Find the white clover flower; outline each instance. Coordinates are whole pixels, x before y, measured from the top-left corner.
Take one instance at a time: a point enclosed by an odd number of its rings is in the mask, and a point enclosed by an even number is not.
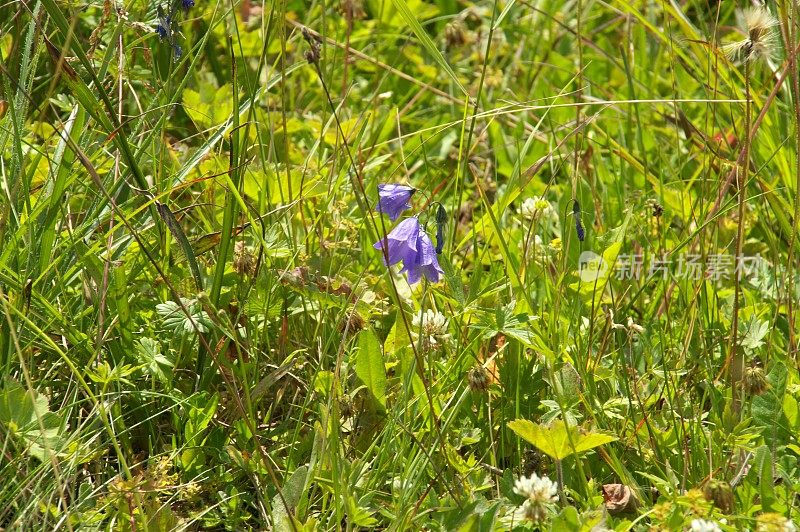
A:
[[[702,519],[695,519],[691,521],[690,530],[692,532],[721,532],[721,529],[716,522]]]
[[[421,332],[423,340],[423,347],[426,349],[432,349],[446,342],[451,337],[448,333],[448,321],[443,314],[428,308],[423,314],[415,313],[412,320],[413,335],[416,340]]]
[[[552,215],[555,211],[549,202],[545,199],[539,196],[534,196],[523,201],[520,207],[520,213],[523,218],[530,220],[543,215]]]
[[[515,481],[514,492],[526,498],[523,504],[514,512],[516,516],[536,522],[540,522],[547,518],[549,506],[557,501],[558,493],[557,485],[546,476],[540,477],[535,473],[528,477],[521,477]]]

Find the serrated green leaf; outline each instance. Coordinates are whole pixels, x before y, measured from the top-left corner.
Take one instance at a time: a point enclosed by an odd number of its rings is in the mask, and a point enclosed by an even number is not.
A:
[[[508,423],[508,427],[520,437],[527,441],[552,458],[560,461],[573,454],[579,454],[618,439],[614,436],[595,432],[587,432],[581,433],[577,426],[570,426],[568,430],[563,422],[555,422],[551,427],[545,427],[535,424],[529,420],[517,419]]]
[[[786,366],[781,362],[777,362],[767,376],[769,387],[762,395],[755,397],[752,401],[752,413],[754,425],[763,429],[763,433],[766,443],[772,443],[777,441],[785,443],[789,436],[788,422],[783,413],[783,400],[786,390],[788,371]]]
[[[3,382],[3,388],[0,392],[0,423],[8,433],[20,437],[27,445],[26,451],[43,462],[48,456],[48,451],[58,451],[62,443],[62,436],[61,432],[62,421],[60,417],[50,411],[48,398],[32,390],[26,390],[15,380],[8,378]]]

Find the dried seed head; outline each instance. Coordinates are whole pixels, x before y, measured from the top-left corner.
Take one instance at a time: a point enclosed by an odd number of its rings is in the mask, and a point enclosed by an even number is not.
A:
[[[733,510],[734,496],[731,485],[727,481],[715,479],[710,479],[703,487],[703,494],[705,498],[725,513],[729,513]]]
[[[352,335],[363,329],[365,323],[363,318],[354,309],[347,312],[345,319],[340,322],[339,329],[343,334]]]
[[[657,218],[662,216],[664,211],[663,206],[654,199],[648,199],[646,203],[649,208],[650,208],[652,212],[652,216]]]
[[[479,393],[484,392],[488,389],[491,379],[489,372],[483,365],[477,365],[468,371],[467,379],[469,387],[473,392]]]
[[[304,55],[309,64],[317,64],[320,59],[320,39],[305,27],[302,27],[302,33],[303,37],[310,46],[309,50],[305,51]]]
[[[239,241],[235,243],[233,258],[233,269],[241,276],[247,275],[251,276],[254,275],[256,267],[256,257],[245,245],[244,241]]]
[[[339,6],[340,11],[348,20],[361,19],[366,18],[366,13],[364,9],[362,0],[341,0]]]
[[[451,48],[463,46],[467,41],[467,37],[466,33],[467,29],[464,23],[460,18],[456,18],[446,25],[444,30],[445,34],[445,41],[447,48]]]
[[[722,47],[723,53],[731,60],[741,59],[746,62],[761,58],[769,59],[775,51],[778,43],[777,34],[774,29],[780,22],[762,5],[745,10],[739,14],[740,24],[747,37],[743,40],[731,43]]]
[[[756,367],[749,367],[745,369],[744,379],[744,386],[746,393],[750,396],[755,396],[760,395],[766,391],[769,386],[763,368],[755,366]]]

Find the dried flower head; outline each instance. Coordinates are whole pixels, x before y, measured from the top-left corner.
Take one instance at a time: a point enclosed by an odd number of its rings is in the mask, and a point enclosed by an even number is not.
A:
[[[244,241],[239,240],[235,243],[233,257],[233,269],[240,275],[247,275],[251,276],[255,274],[256,266],[256,258],[252,251],[247,248]]]
[[[319,63],[320,57],[320,41],[319,37],[315,35],[307,28],[303,26],[302,30],[302,34],[309,46],[309,49],[305,51],[304,56],[309,64],[315,64]]]
[[[342,419],[348,419],[354,416],[356,412],[355,406],[353,402],[350,398],[345,396],[339,399],[339,404],[340,414]]]
[[[470,390],[477,393],[484,392],[487,390],[491,381],[491,377],[488,369],[483,366],[478,364],[469,370],[467,375],[467,379]]]
[[[352,335],[362,330],[365,324],[364,320],[358,312],[354,308],[346,313],[345,319],[340,322],[339,329],[342,333],[347,333],[348,335]]]
[[[769,387],[764,370],[760,367],[756,366],[754,367],[746,367],[744,375],[744,388],[748,395],[753,396],[760,395],[766,391]]]
[[[349,20],[358,19],[362,19],[366,17],[366,12],[365,12],[362,0],[340,0],[339,9],[342,14]]]
[[[627,327],[628,331],[631,336],[636,336],[644,333],[646,329],[640,325],[635,323],[630,315],[627,319]]]
[[[731,485],[726,480],[710,479],[703,487],[703,492],[704,496],[708,501],[713,502],[716,507],[720,509],[725,513],[731,513],[734,505],[734,494]]]
[[[648,199],[646,203],[651,210],[652,216],[657,218],[662,216],[664,211],[663,206],[659,202],[654,199]]]
[[[467,41],[467,29],[461,18],[456,18],[445,26],[444,32],[445,34],[445,42],[448,49],[451,48],[463,46]]]
[[[745,39],[725,45],[722,49],[723,53],[731,60],[741,59],[745,62],[761,58],[769,59],[774,52],[778,41],[777,35],[774,29],[780,22],[763,6],[749,8],[739,14],[740,24],[747,36]]]

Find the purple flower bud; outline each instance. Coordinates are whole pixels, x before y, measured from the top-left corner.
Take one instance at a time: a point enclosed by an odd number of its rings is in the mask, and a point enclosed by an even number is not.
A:
[[[195,5],[195,1],[193,0],[182,0],[182,5],[185,10],[188,10]]]
[[[392,265],[402,261],[406,264],[414,264],[417,258],[420,229],[419,220],[415,217],[411,217],[402,221],[389,232],[385,239],[374,244],[374,249],[385,250],[384,261],[386,263],[386,255],[388,255],[388,265]]]
[[[404,261],[404,267],[401,272],[405,271],[408,272],[408,283],[413,284],[418,282],[422,276],[426,277],[429,281],[434,283],[439,281],[439,276],[444,274],[444,273],[438,262],[437,255],[431,240],[424,231],[420,231],[418,238],[416,258],[414,262]]]
[[[155,31],[158,35],[161,40],[166,39],[168,36],[168,31],[165,26],[163,26],[160,22],[156,27]]]
[[[404,185],[392,184],[378,184],[379,200],[377,207],[377,211],[388,215],[391,221],[395,221],[401,214],[405,210],[412,207],[408,202],[416,190],[412,187]]]

